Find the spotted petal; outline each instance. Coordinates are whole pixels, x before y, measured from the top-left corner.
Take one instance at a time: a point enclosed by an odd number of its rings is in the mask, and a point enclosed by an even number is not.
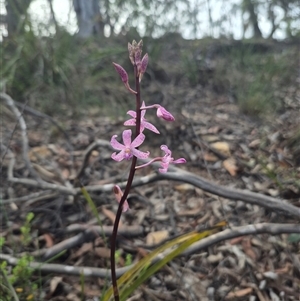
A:
[[[117,135],[113,135],[111,139],[111,142],[110,143],[113,148],[117,150],[124,150],[125,148],[125,146],[121,144],[121,143],[116,140]]]
[[[131,139],[132,131],[130,130],[124,130],[122,134],[123,140],[125,147],[129,147],[131,143]]]
[[[140,133],[134,140],[131,144],[131,147],[134,148],[138,147],[143,143],[145,139],[145,135],[142,133]]]

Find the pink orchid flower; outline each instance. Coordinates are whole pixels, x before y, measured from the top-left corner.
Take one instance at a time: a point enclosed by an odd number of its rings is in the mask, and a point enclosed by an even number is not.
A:
[[[115,195],[116,200],[117,200],[119,204],[123,196],[123,193],[121,189],[118,185],[116,185],[113,187],[113,191]],[[124,212],[128,211],[129,207],[129,205],[126,199],[123,205],[122,210]]]
[[[150,152],[143,152],[137,149],[136,148],[140,146],[144,141],[145,139],[145,135],[141,133],[131,142],[132,131],[130,130],[124,130],[122,136],[124,145],[117,141],[116,139],[117,135],[112,136],[111,141],[110,143],[113,148],[120,151],[117,155],[115,151],[111,156],[111,158],[116,161],[120,162],[124,159],[129,160],[134,156],[141,159],[145,159],[149,157]]]
[[[161,162],[161,168],[158,170],[162,173],[166,173],[168,169],[170,163],[175,164],[179,164],[186,163],[186,160],[183,158],[182,158],[175,160],[174,159],[172,156],[172,153],[170,149],[165,145],[161,145],[161,147],[160,147],[165,153],[164,157],[162,157]]]
[[[159,134],[159,132],[156,127],[147,121],[144,116],[145,116],[146,110],[141,110],[141,123],[140,130],[141,134],[143,132],[145,128],[158,134]],[[135,126],[136,124],[136,117],[137,115],[135,111],[134,111],[131,110],[126,113],[129,115],[134,118],[127,120],[124,124],[124,125],[129,126]],[[145,106],[145,102],[143,102],[141,107]]]
[[[162,157],[158,157],[154,158],[146,163],[135,167],[137,168],[135,169],[140,169],[150,165],[154,162],[160,161],[161,167],[163,167],[159,169],[160,174],[161,173],[166,173],[170,164],[179,164],[186,163],[186,159],[182,158],[180,158],[176,160],[172,157],[172,153],[170,149],[165,145],[161,145],[161,148],[165,153],[166,154]]]

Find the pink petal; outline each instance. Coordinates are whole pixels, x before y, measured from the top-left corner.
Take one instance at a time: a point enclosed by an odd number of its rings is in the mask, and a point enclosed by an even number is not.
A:
[[[143,123],[143,127],[148,129],[149,130],[154,132],[158,134],[160,134],[160,133],[155,126],[148,122],[144,121]]]
[[[116,153],[115,151],[111,156],[112,159],[118,162],[119,162],[126,158],[125,155],[126,154],[124,150],[123,150],[117,154]]]
[[[143,143],[145,139],[145,135],[142,133],[140,133],[134,140],[131,144],[131,148],[135,148],[139,146]]]
[[[150,153],[151,152],[143,152],[139,150],[135,149],[133,149],[131,150],[133,155],[138,158],[141,159],[147,159],[149,157]]]
[[[159,169],[159,172],[164,173],[166,173],[169,165],[170,164],[161,162],[161,167],[163,167]]]
[[[179,159],[173,161],[172,163],[177,164],[179,164],[186,163],[186,159],[183,158],[179,158]]]
[[[136,125],[136,119],[130,119],[126,121],[125,120],[124,125],[128,126],[132,126]]]
[[[126,113],[129,115],[134,118],[136,118],[136,114],[137,115],[135,111],[131,110],[130,110]]]
[[[161,147],[161,151],[162,149],[164,151],[166,155],[171,156],[172,154],[172,153],[166,145],[161,145],[160,149]]]
[[[124,130],[122,134],[123,140],[125,147],[129,147],[131,143],[131,139],[132,131],[130,130]]]
[[[141,109],[146,106],[145,103],[145,101],[143,101],[142,104]]]
[[[124,150],[125,148],[125,146],[120,143],[116,140],[117,135],[113,135],[111,139],[110,143],[113,148],[117,150]]]

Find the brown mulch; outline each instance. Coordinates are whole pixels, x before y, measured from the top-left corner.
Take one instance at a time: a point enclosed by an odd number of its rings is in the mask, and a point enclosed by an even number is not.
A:
[[[161,102],[176,118],[175,123],[164,123],[150,114],[148,119],[154,122],[162,135],[147,132],[147,139],[141,149],[149,149],[152,157],[160,155],[159,145],[166,144],[172,149],[175,158],[185,157],[188,163],[178,167],[227,187],[243,189],[287,200],[295,206],[300,207],[300,173],[298,148],[291,142],[295,131],[299,128],[300,90],[293,95],[294,102],[287,104],[284,114],[263,120],[243,114],[228,94],[217,94],[209,84],[205,89],[201,85],[191,88],[184,76],[179,82],[171,77],[169,81],[146,79],[147,86],[142,94],[147,103],[155,103],[158,94]],[[136,300],[300,300],[300,238],[286,234],[275,236],[262,234],[254,236],[240,237],[214,245],[199,253],[176,259],[154,276],[135,292]],[[199,225],[211,226],[224,218],[231,227],[265,222],[282,223],[300,223],[293,217],[254,205],[217,196],[185,183],[164,180],[133,188],[129,196],[130,211],[122,215],[122,225],[136,229],[137,233],[122,232],[118,240],[119,260],[118,267],[124,267],[130,253],[134,262],[143,256],[152,242],[156,243],[171,236],[189,232]],[[1,200],[12,200],[1,206],[1,234],[6,240],[1,252],[17,257],[25,252],[35,255],[37,261],[46,259],[37,250],[45,251],[65,240],[83,232],[83,230],[69,230],[77,224],[88,227],[98,224],[82,195],[73,196],[53,190],[44,194],[50,196],[44,199],[31,194],[45,191],[41,188],[8,181],[7,176],[12,153],[16,159],[13,171],[15,178],[33,178],[26,165],[22,151],[22,137],[14,115],[5,107],[2,111],[2,143]],[[86,149],[97,139],[109,141],[112,135],[117,134],[120,138],[123,128],[122,119],[116,120],[93,112],[78,121],[70,118],[60,120],[68,138],[49,120],[24,111],[29,143],[28,157],[38,177],[49,183],[70,187],[76,185],[74,179],[83,162]],[[106,282],[100,278],[85,279],[84,299],[81,299],[80,277],[60,274],[43,275],[42,296],[36,300],[97,300]],[[82,183],[86,186],[116,184],[126,180],[129,166],[128,162],[117,163],[110,159],[111,147],[103,145],[93,151],[81,176]],[[81,244],[71,247],[53,262],[66,265],[108,268],[109,250],[99,233],[88,239],[83,239]],[[91,193],[104,226],[111,226],[117,210],[117,204],[110,190]],[[23,247],[20,229],[28,212],[33,212],[35,217],[32,223],[32,241],[27,247]],[[153,171],[150,167],[137,172],[137,177],[144,176]],[[41,276],[33,275],[34,280]]]

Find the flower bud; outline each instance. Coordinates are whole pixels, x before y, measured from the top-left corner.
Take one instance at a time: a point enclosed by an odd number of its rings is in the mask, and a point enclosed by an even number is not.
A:
[[[144,74],[146,70],[148,63],[148,54],[146,53],[142,59],[140,69],[140,73]]]
[[[115,69],[120,76],[123,83],[126,83],[124,84],[128,83],[128,75],[124,68],[118,64],[114,63],[113,64],[115,68]]]
[[[160,106],[157,109],[157,115],[158,117],[163,119],[167,121],[174,121],[175,119],[171,113],[167,111],[164,107]]]
[[[118,185],[116,185],[113,187],[113,191],[115,195],[117,201],[120,203],[121,199],[122,199],[123,193],[121,189]],[[129,207],[129,205],[126,199],[123,205],[122,211],[124,212],[128,211]]]

